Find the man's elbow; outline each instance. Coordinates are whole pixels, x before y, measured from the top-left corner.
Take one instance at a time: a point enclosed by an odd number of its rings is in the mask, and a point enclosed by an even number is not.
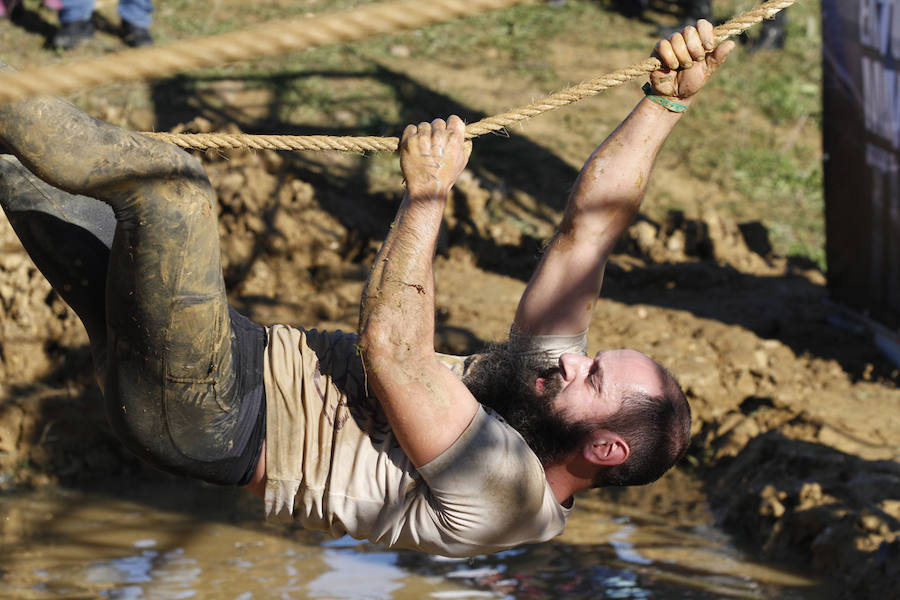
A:
[[[372,385],[378,388],[383,374],[387,376],[391,371],[395,370],[397,362],[392,349],[385,341],[383,337],[369,327],[361,331],[357,347],[365,369],[367,377]]]
[[[360,331],[358,343],[358,348],[363,358],[368,362],[375,360],[383,360],[394,352],[388,331],[382,326],[376,323],[370,322]]]
[[[410,336],[406,327],[375,322],[371,322],[360,332],[359,343],[359,349],[367,368],[386,367],[393,367],[397,365],[408,363],[428,351],[433,352],[433,348],[424,349],[417,336]]]
[[[631,224],[638,212],[641,204],[641,196],[630,196],[624,194],[605,198],[600,201],[578,203],[571,207],[560,228],[560,232],[578,238],[585,237],[593,240],[598,236],[609,236],[612,232],[616,237]]]

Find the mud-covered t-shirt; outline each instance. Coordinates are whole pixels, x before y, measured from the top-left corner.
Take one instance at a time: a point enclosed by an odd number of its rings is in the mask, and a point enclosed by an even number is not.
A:
[[[551,539],[563,531],[570,510],[557,503],[539,460],[519,434],[492,411],[482,407],[459,438],[439,456],[416,470],[400,447],[376,398],[366,393],[365,377],[355,335],[339,332],[323,332],[278,325],[269,328],[264,370],[267,405],[267,461],[266,516],[273,521],[297,520],[306,528],[325,530],[336,536],[347,534],[391,547],[408,548],[449,556],[471,556]],[[441,355],[442,361],[460,377],[471,359]]]

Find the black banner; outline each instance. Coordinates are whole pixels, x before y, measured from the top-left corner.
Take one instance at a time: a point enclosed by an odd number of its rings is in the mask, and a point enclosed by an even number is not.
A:
[[[897,75],[900,64],[900,0],[823,0],[823,76],[826,225],[826,246],[829,285],[834,298],[891,325],[900,325],[900,80]]]

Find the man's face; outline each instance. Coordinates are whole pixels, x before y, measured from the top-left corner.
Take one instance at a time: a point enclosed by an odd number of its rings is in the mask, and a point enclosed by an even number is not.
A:
[[[619,411],[626,395],[640,393],[655,397],[664,396],[664,372],[657,363],[642,353],[631,350],[612,350],[598,353],[593,359],[576,354],[563,354],[559,360],[559,374],[554,376],[560,378],[561,390],[553,401],[553,408],[570,423],[601,423]],[[540,392],[549,382],[539,378],[537,385]]]

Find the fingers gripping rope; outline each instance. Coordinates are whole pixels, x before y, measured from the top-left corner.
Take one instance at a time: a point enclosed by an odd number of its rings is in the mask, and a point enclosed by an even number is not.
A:
[[[22,99],[41,94],[62,94],[115,82],[158,78],[185,70],[231,63],[331,43],[357,40],[376,34],[408,30],[458,17],[512,6],[525,0],[403,0],[364,6],[355,10],[279,23],[269,23],[257,28],[154,48],[138,49],[91,59],[50,66],[30,72],[0,74],[0,103]],[[395,137],[367,137],[144,133],[185,148],[210,149],[248,148],[282,150],[331,150],[355,152],[397,150],[399,140]],[[466,127],[467,139],[492,132],[581,100],[656,70],[662,66],[656,58],[648,58],[642,62],[547,96],[541,101],[481,120]],[[775,15],[799,0],[770,0],[714,29],[715,39],[719,43]]]
[[[258,149],[291,150],[331,150],[357,152],[370,151],[396,151],[400,140],[395,137],[290,136],[221,135],[217,134],[174,134],[148,133],[147,135],[168,141],[184,148],[205,149],[217,149],[246,147]],[[652,72],[660,68],[661,64],[657,58],[648,58],[642,62],[552,94],[538,102],[478,121],[466,126],[466,138],[472,138],[500,130],[543,113],[563,107]],[[764,20],[772,18],[782,10],[796,3],[799,0],[770,0],[757,7],[738,16],[714,29],[716,45],[741,33]]]
[[[650,73],[662,67],[658,59],[651,57],[639,63],[550,95],[538,102],[478,121],[467,126],[466,131],[467,137],[474,137],[502,129],[508,126],[597,94],[604,90],[619,86],[626,82]],[[778,13],[798,0],[771,0],[713,29],[717,45],[731,37],[739,34],[764,20],[772,18]]]

